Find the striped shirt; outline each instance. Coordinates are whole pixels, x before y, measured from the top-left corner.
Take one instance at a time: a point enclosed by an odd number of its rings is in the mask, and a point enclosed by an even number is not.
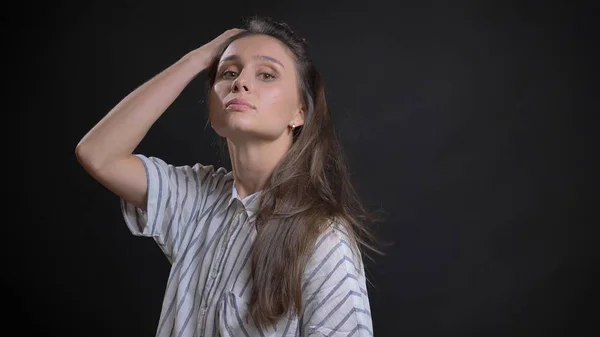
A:
[[[170,262],[171,267],[156,333],[159,337],[250,336],[373,336],[373,330],[364,269],[358,257],[354,256],[350,248],[350,241],[339,224],[334,224],[318,238],[304,273],[302,288],[303,298],[303,311],[301,315],[286,315],[276,325],[261,330],[252,324],[251,318],[245,319],[252,282],[250,276],[250,251],[257,234],[254,221],[261,191],[239,200],[231,171],[198,164],[191,166],[173,166],[158,158],[138,154],[146,170],[148,186],[148,200],[145,212],[121,198],[121,210],[126,224],[133,235],[153,238]]]

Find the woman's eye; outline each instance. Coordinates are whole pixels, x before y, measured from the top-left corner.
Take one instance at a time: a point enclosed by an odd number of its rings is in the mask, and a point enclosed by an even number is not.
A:
[[[261,73],[260,76],[261,74],[262,79],[266,80],[270,80],[275,78],[276,77],[272,74],[268,73]]]
[[[236,76],[237,74],[236,72],[232,71],[225,71],[224,73],[223,71],[222,77],[228,78],[232,78]]]

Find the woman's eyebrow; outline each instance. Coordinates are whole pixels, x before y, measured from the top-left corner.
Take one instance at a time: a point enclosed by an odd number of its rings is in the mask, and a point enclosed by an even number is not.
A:
[[[274,58],[269,56],[263,55],[255,55],[251,58],[255,59],[273,62],[279,65],[283,68],[285,68],[285,67],[281,62]],[[230,55],[222,59],[221,62],[234,61],[239,61],[240,57],[239,56],[234,54],[235,55]]]

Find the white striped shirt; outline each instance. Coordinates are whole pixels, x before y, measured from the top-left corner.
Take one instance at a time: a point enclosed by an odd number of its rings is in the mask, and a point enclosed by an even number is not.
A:
[[[147,172],[148,198],[146,212],[121,199],[121,206],[126,225],[134,235],[153,238],[171,263],[171,267],[156,333],[160,337],[249,336],[373,336],[373,330],[364,269],[350,249],[350,241],[338,224],[331,227],[318,238],[303,277],[303,311],[300,316],[290,315],[283,318],[274,326],[259,330],[249,321],[244,320],[252,284],[250,274],[250,250],[256,236],[255,213],[261,192],[257,192],[240,200],[234,185],[231,171],[198,164],[191,166],[173,166],[158,158],[139,155]]]

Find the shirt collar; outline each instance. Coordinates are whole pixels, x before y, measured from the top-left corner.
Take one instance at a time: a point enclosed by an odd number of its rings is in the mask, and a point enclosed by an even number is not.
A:
[[[245,209],[247,214],[249,217],[253,215],[257,212],[261,194],[262,196],[262,190],[254,193],[242,199],[240,197],[234,183],[232,183],[232,190],[231,197],[229,201],[230,206],[236,199],[241,202]]]

